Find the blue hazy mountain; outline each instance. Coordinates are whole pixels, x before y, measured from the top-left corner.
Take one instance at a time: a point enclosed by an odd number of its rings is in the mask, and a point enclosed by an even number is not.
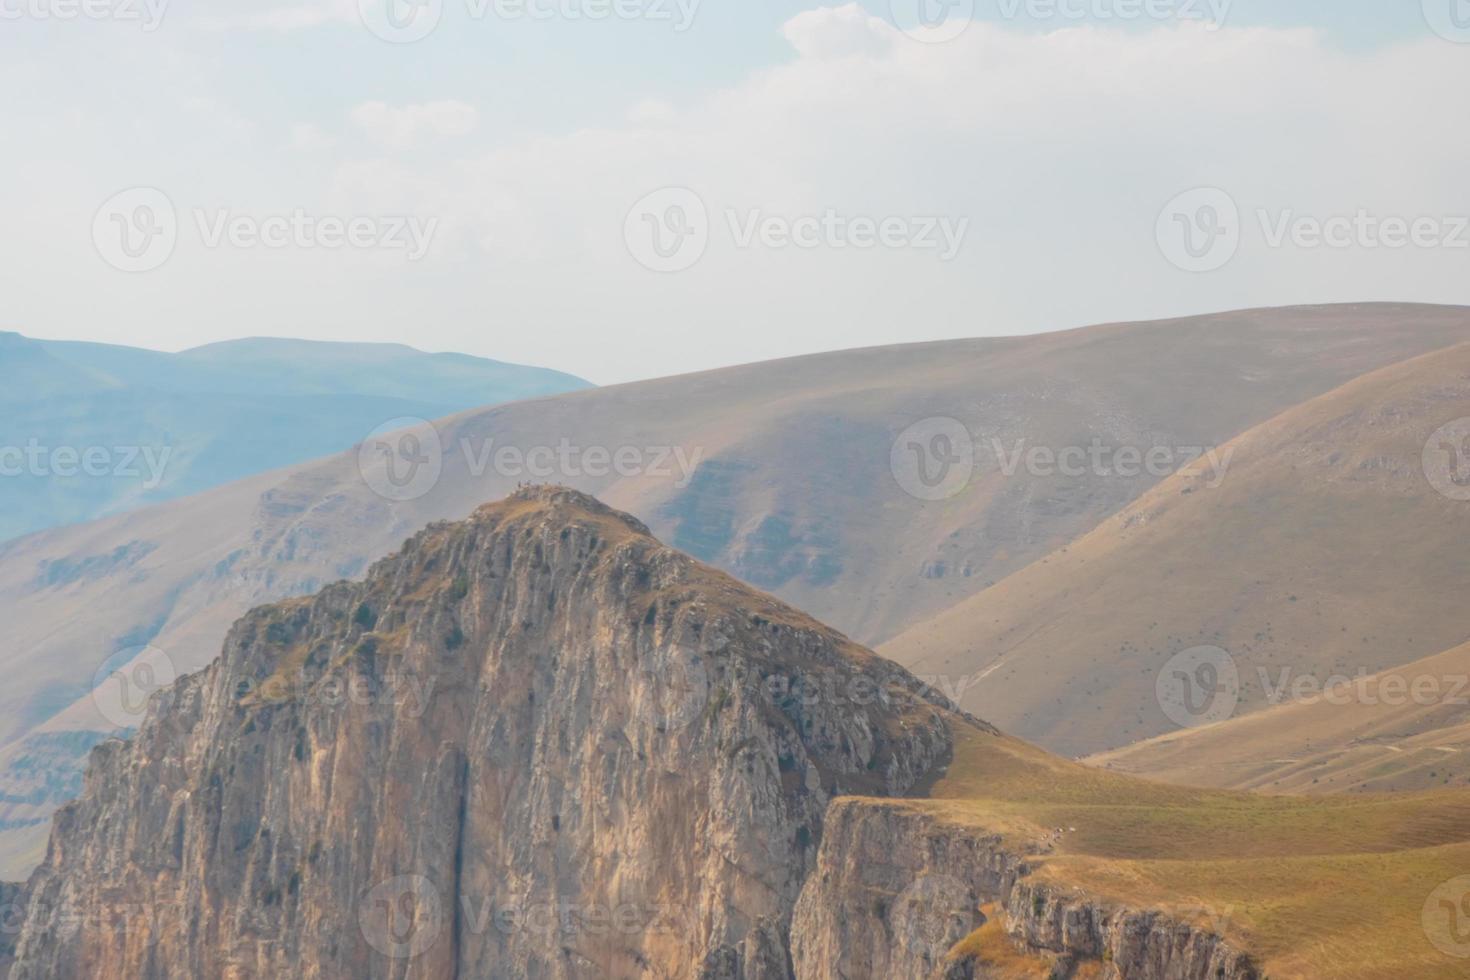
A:
[[[402,345],[331,343],[260,338],[219,343],[177,353],[81,342],[36,341],[11,332],[0,337],[0,541],[56,525],[88,520],[144,504],[198,492],[249,475],[349,449],[383,423],[402,417],[437,418],[470,408],[591,387],[587,381],[562,373],[451,353],[429,354]]]

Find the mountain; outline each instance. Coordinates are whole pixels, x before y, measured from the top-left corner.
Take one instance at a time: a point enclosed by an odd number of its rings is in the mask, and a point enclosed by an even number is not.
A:
[[[46,815],[75,791],[85,748],[100,733],[137,725],[137,709],[101,709],[92,693],[109,674],[147,652],[143,667],[161,680],[203,667],[214,656],[229,624],[250,607],[364,573],[368,563],[432,520],[459,518],[528,479],[558,479],[638,515],[672,544],[873,643],[937,614],[1091,530],[1161,478],[1149,472],[1068,474],[1023,466],[1007,476],[987,449],[991,440],[1030,446],[1212,447],[1286,409],[1368,371],[1470,338],[1470,312],[1455,308],[1373,305],[1252,311],[1154,323],[1110,325],[1043,336],[937,343],[819,355],[527,401],[462,414],[386,444],[429,459],[418,482],[394,487],[379,445],[230,484],[190,498],[0,544],[0,611],[12,625],[0,647],[0,662],[13,682],[0,692],[0,871],[21,876],[36,864]],[[912,443],[934,447],[924,419],[956,419],[977,448],[971,480],[934,501],[920,478]],[[966,693],[969,677],[932,678],[951,697]]]
[[[1085,536],[982,593],[882,646],[883,652],[922,674],[971,674],[979,678],[962,702],[1018,734],[1069,755],[1088,754],[1262,708],[1298,684],[1323,685],[1335,676],[1363,677],[1449,649],[1470,637],[1463,596],[1470,592],[1470,569],[1459,542],[1470,523],[1470,505],[1446,478],[1446,493],[1426,476],[1426,459],[1447,464],[1448,426],[1470,417],[1470,345],[1461,345],[1378,370],[1293,409],[1235,439],[1220,451],[1231,456],[1225,479],[1212,487],[1206,473],[1174,475]],[[1203,681],[1218,694],[1192,713],[1168,712],[1170,688]]]
[[[204,490],[244,477],[337,452],[354,445],[379,426],[404,417],[434,418],[477,406],[586,388],[588,383],[568,375],[453,354],[426,354],[404,346],[255,339],[215,344],[176,354],[90,343],[41,341],[0,333],[0,370],[9,381],[0,394],[0,471],[4,478],[6,507],[0,514],[0,540],[59,525],[75,523]]]
[[[1333,684],[1314,685],[1286,703],[1214,725],[1176,732],[1087,759],[1088,763],[1178,783],[1293,793],[1401,792],[1470,784],[1470,643],[1449,651],[1371,676],[1342,676]]]
[[[456,524],[431,524],[364,578],[251,611],[232,628],[216,663],[155,695],[136,736],[96,747],[82,798],[59,811],[45,863],[25,884],[0,887],[11,908],[9,980],[290,977],[779,980],[973,980],[1028,977],[1169,980],[1444,978],[1462,976],[1453,933],[1424,909],[1470,856],[1470,790],[1364,800],[1300,800],[1174,788],[1059,760],[962,713],[910,674],[779,601],[658,543],[637,520],[563,487],[531,487]]]
[[[935,769],[951,745],[944,704],[915,680],[810,619],[657,544],[639,523],[569,491],[528,490],[457,525],[433,525],[355,584],[332,585],[315,597],[257,609],[234,626],[219,662],[159,695],[136,739],[99,748],[83,800],[60,813],[48,862],[29,885],[34,911],[20,935],[12,977],[292,976],[296,977],[787,976],[789,920],[831,796],[902,794]],[[121,931],[106,927],[117,903],[159,913],[151,924],[133,915]],[[802,697],[803,684],[815,691],[872,690],[870,703]]]

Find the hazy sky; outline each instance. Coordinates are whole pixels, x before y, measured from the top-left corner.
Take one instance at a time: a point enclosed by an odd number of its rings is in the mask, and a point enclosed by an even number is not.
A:
[[[1020,332],[1253,305],[1380,299],[1470,303],[1470,131],[1462,101],[1470,86],[1470,0],[878,0],[827,6],[783,0],[391,0],[1,0],[0,330],[176,349],[247,334],[390,341],[556,367],[605,383],[840,347]]]

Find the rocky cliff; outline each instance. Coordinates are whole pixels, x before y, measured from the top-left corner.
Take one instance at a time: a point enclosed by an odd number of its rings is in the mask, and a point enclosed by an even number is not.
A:
[[[0,940],[0,979],[13,946],[10,980],[65,978],[366,978],[799,980],[1003,976],[967,947],[989,910],[1005,922],[1010,950],[1067,978],[1083,962],[1129,980],[1256,980],[1247,960],[1193,928],[1044,891],[999,838],[946,824],[913,799],[951,763],[957,734],[999,738],[903,671],[781,603],[661,545],[635,520],[562,488],[529,488],[465,521],[431,526],[358,582],[252,611],[233,628],[218,662],[155,696],[135,737],[97,746],[81,798],[58,812],[45,863],[25,886],[0,886],[10,925]]]
[[[823,817],[833,796],[907,794],[949,754],[948,705],[904,672],[785,606],[658,544],[637,522],[569,490],[526,490],[460,524],[432,526],[358,582],[253,611],[232,628],[220,661],[157,696],[135,738],[97,747],[82,797],[59,812],[45,864],[34,876],[11,978],[428,978],[691,977],[752,980],[790,977],[790,916],[823,834]]]
[[[815,869],[799,898],[793,923],[793,963],[798,980],[881,977],[944,980],[983,980],[1014,975],[993,967],[966,940],[987,922],[980,907],[993,905],[1013,951],[1033,960],[1043,971],[1023,974],[1064,980],[1082,974],[1102,980],[1260,980],[1251,959],[1203,929],[1153,912],[1118,908],[1035,882],[1025,856],[993,837],[947,821],[921,805],[872,800],[838,800],[829,809]]]
[[[0,882],[0,977],[5,977],[10,969],[17,939],[24,920],[27,905],[23,885],[12,883]]]

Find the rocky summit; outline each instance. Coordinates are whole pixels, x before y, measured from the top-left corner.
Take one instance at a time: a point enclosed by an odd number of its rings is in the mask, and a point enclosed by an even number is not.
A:
[[[656,542],[642,524],[572,490],[527,488],[460,523],[431,525],[358,582],[251,611],[234,626],[216,663],[156,695],[136,736],[96,748],[82,797],[59,812],[44,865],[6,900],[18,913],[10,978],[419,978],[792,977],[792,911],[817,859],[829,804],[835,797],[908,795],[943,768],[953,749],[954,708],[915,678],[791,608]]]

